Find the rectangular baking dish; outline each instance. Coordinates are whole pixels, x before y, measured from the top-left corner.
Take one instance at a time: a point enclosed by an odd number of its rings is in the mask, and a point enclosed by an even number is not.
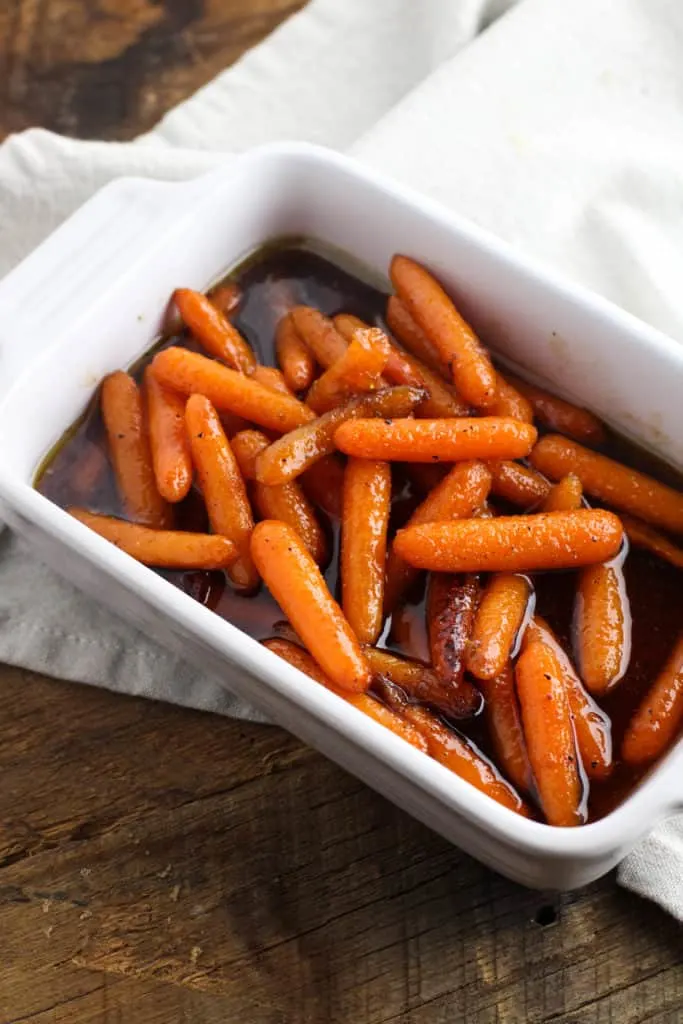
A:
[[[683,745],[680,741],[630,798],[606,818],[577,830],[563,830],[525,820],[506,810],[308,678],[220,618],[85,528],[32,489],[32,478],[42,458],[84,408],[102,375],[133,362],[155,339],[171,292],[178,285],[203,288],[260,244],[284,235],[306,235],[345,250],[384,276],[392,253],[403,252],[427,264],[448,285],[465,313],[501,357],[569,399],[578,400],[626,434],[683,469],[683,349],[668,338],[585,290],[560,280],[463,219],[338,154],[305,144],[278,144],[251,151],[205,177],[177,185],[124,178],[104,188],[0,284],[0,514],[49,565],[109,607],[224,682],[227,687],[473,856],[514,880],[531,887],[569,889],[583,885],[610,870],[659,819],[683,808]]]

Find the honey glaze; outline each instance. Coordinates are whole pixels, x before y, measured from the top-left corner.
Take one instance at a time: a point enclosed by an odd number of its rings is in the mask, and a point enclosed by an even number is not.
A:
[[[274,341],[276,324],[288,307],[298,304],[311,305],[329,316],[344,312],[383,327],[388,294],[336,254],[333,259],[315,246],[296,241],[265,247],[229,275],[228,281],[237,284],[243,297],[231,317],[264,365],[275,366]],[[618,753],[626,725],[672,649],[683,624],[683,578],[680,570],[644,551],[631,548],[623,562],[624,581],[631,608],[631,655],[621,681],[596,700],[611,721],[613,747]],[[75,504],[96,513],[123,516],[107,452],[105,434],[97,395],[85,413],[46,460],[36,480],[36,489],[64,509]],[[258,640],[289,635],[284,615],[265,587],[249,596],[236,593],[223,572],[159,570],[159,574],[197,601]],[[422,574],[384,628],[378,646],[423,661],[429,661],[429,645],[425,617],[426,584]],[[576,572],[530,573],[536,613],[546,619],[572,658],[571,633],[577,578]],[[603,817],[627,796],[647,769],[633,769],[618,761],[609,777],[586,784],[588,821]],[[404,524],[423,496],[420,475],[410,468],[394,464],[390,534]],[[610,438],[601,451],[669,483],[681,486],[671,471],[620,438]],[[193,489],[185,500],[175,507],[177,529],[202,532],[209,526],[199,491]],[[339,525],[318,509],[332,554],[325,576],[332,593],[338,598]],[[485,715],[450,723],[479,746],[484,755],[493,756]],[[169,344],[197,347],[186,331],[168,334],[133,370],[138,381],[156,351]]]

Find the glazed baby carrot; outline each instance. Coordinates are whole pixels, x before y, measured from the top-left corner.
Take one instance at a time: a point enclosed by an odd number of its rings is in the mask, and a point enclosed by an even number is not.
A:
[[[157,489],[154,473],[147,425],[145,419],[141,394],[133,378],[119,370],[104,379],[101,391],[101,408],[108,441],[110,455],[120,496],[128,515],[136,522],[150,527],[163,528],[171,524],[171,511]]]
[[[524,637],[524,646],[536,640],[540,641],[551,647],[562,669],[564,683],[570,707],[577,745],[585,772],[589,779],[605,778],[613,769],[611,726],[609,718],[599,707],[585,689],[572,663],[547,623],[539,616],[535,616],[527,627]]]
[[[422,503],[416,508],[406,525],[413,526],[424,523],[470,517],[485,501],[490,490],[491,476],[483,462],[471,461],[456,464],[439,484],[433,488]],[[396,552],[392,543],[387,562],[387,574],[385,596],[385,609],[388,613],[395,608],[416,578],[418,571],[404,561]]]
[[[213,532],[231,539],[237,548],[238,558],[228,572],[234,584],[243,590],[252,591],[258,586],[259,580],[250,552],[250,540],[254,522],[244,482],[229,442],[226,437],[216,411],[208,399],[196,393],[188,399],[186,407],[186,423],[192,454],[208,515]]]
[[[504,460],[488,463],[492,478],[492,492],[495,496],[503,499],[514,505],[527,509],[536,505],[547,497],[550,491],[550,485],[541,474],[530,468],[519,463]]]
[[[460,315],[442,287],[426,269],[414,261],[403,256],[395,256],[391,262],[390,274],[393,285],[411,315],[435,346],[442,360],[450,367],[453,381],[464,400],[479,409],[487,409],[495,401],[497,386],[496,374],[487,354],[473,330]]]
[[[186,497],[192,484],[193,466],[185,424],[185,400],[181,395],[162,386],[147,366],[144,376],[144,388],[147,404],[147,415],[153,467],[158,491],[164,499],[172,503],[177,503]]]
[[[519,392],[526,397],[532,408],[536,419],[544,426],[554,431],[593,445],[601,445],[606,437],[604,427],[600,420],[586,410],[578,407],[516,377],[510,376],[509,378]]]
[[[376,678],[387,680],[400,687],[411,700],[430,705],[444,715],[455,718],[463,717],[463,704],[462,695],[458,690],[444,683],[433,670],[418,661],[398,657],[385,650],[367,646],[364,651]],[[481,704],[480,699],[476,695],[469,695],[474,698],[476,706]],[[469,706],[465,704],[465,709],[469,715]]]
[[[618,518],[611,513],[600,510],[581,510],[574,512],[564,512],[519,516],[509,516],[490,519],[480,518],[442,523],[423,524],[398,531],[394,542],[396,550],[406,561],[417,567],[439,572],[463,572],[496,571],[525,572],[538,569],[571,568],[606,561],[617,553],[622,543],[623,531]]]
[[[337,520],[342,516],[344,468],[340,459],[335,455],[327,455],[310,466],[299,478],[302,487],[309,499],[332,519]]]
[[[533,778],[525,741],[519,705],[516,693],[512,667],[509,662],[498,675],[487,683],[485,689],[485,714],[497,764],[501,767],[503,773],[512,783],[519,792],[530,793],[534,786]]]
[[[404,386],[384,389],[373,394],[356,396],[343,405],[324,414],[302,428],[294,430],[274,442],[259,458],[257,465],[257,476],[260,482],[272,485],[286,482],[298,476],[324,456],[331,454],[335,447],[334,438],[337,428],[347,420],[363,416],[407,416],[424,397],[424,391]]]
[[[386,351],[374,345],[365,338],[359,332],[359,336],[353,340],[342,356],[334,363],[313,383],[306,396],[306,403],[319,415],[340,405],[356,392],[376,391],[381,387],[382,375],[387,359]]]
[[[397,419],[391,421],[358,419],[342,424],[335,433],[335,444],[344,453],[358,457],[412,462],[451,461],[474,459],[518,458],[528,454],[535,441],[536,431],[531,425],[507,418],[488,417],[429,420]]]
[[[583,507],[583,490],[580,479],[573,473],[569,473],[558,482],[552,486],[541,506],[541,511],[545,512],[566,511],[574,511]]]
[[[275,343],[277,359],[288,387],[295,392],[306,390],[312,382],[314,376],[315,366],[312,354],[299,335],[290,314],[286,314],[279,322],[276,330]]]
[[[390,330],[409,353],[435,373],[447,380],[450,378],[447,365],[442,360],[436,348],[411,316],[403,302],[397,296],[393,295],[388,298],[386,313],[386,320]]]
[[[207,297],[223,316],[228,317],[236,311],[242,299],[242,292],[239,286],[235,282],[227,281],[209,290]]]
[[[270,639],[262,642],[264,646],[322,685],[329,689],[368,716],[423,752],[427,753],[427,742],[418,729],[400,715],[375,699],[372,695],[363,693],[353,694],[340,690],[322,671],[311,656],[299,646],[284,639]]]
[[[467,650],[466,663],[469,672],[480,680],[492,680],[501,674],[513,653],[515,642],[528,612],[533,594],[531,583],[527,577],[512,573],[493,574],[486,587],[477,610]]]
[[[683,634],[678,640],[661,672],[636,712],[627,729],[622,746],[622,757],[627,763],[637,765],[651,762],[665,751],[676,735],[683,720]]]
[[[579,575],[573,621],[574,649],[580,674],[589,692],[599,695],[608,691],[622,678],[628,667],[631,651],[631,612],[620,559],[616,558],[611,563],[594,565],[583,569]]]
[[[295,397],[285,381],[284,376],[277,368],[263,366],[259,364],[255,369],[252,375],[252,380],[257,382],[281,394]]]
[[[261,518],[279,520],[288,524],[300,535],[310,553],[318,564],[326,564],[328,557],[328,544],[324,533],[317,519],[312,505],[297,482],[293,481],[273,488],[255,481],[255,466],[258,455],[269,445],[269,441],[262,433],[252,430],[245,430],[235,435],[231,443],[234,454],[243,477],[249,481],[253,481],[251,492],[252,500]]]
[[[627,515],[622,514],[620,517],[627,536],[632,546],[642,548],[649,551],[675,567],[683,569],[683,550],[675,545],[665,536],[652,528],[642,521]]]
[[[497,391],[495,400],[491,405],[488,411],[490,415],[510,417],[525,422],[532,423],[534,418],[533,408],[527,398],[499,373],[497,373]]]
[[[549,435],[542,438],[535,447],[530,457],[532,464],[542,472],[554,479],[559,479],[571,471],[578,476],[586,493],[618,509],[632,514],[654,525],[673,532],[683,533],[683,494],[638,471],[630,469],[612,459],[594,452],[558,435]]]
[[[338,605],[331,595],[317,565],[297,534],[286,524],[271,520],[258,523],[253,532],[251,548],[254,561],[267,586],[316,662],[339,689],[356,693],[366,691],[371,681],[371,669],[351,628]]]
[[[194,290],[182,288],[175,291],[174,300],[184,322],[207,352],[233,368],[247,374],[252,374],[257,364],[256,357],[245,340],[237,330],[209,298]]]
[[[220,412],[234,413],[267,429],[282,433],[292,430],[314,418],[314,413],[294,397],[279,393],[242,374],[205,357],[181,348],[169,347],[156,355],[151,363],[153,372],[161,383],[186,395],[197,393],[206,396]]]
[[[570,708],[560,663],[551,647],[540,641],[534,641],[525,648],[516,665],[516,681],[527,749],[542,807],[548,824],[565,827],[579,825],[584,821],[583,791]]]
[[[227,569],[233,564],[237,556],[237,550],[233,542],[226,537],[206,534],[152,529],[111,517],[93,514],[81,509],[70,508],[69,513],[92,530],[138,561],[149,566],[173,569],[195,569],[214,570]]]
[[[386,561],[386,542],[391,499],[391,471],[388,463],[350,459],[345,470],[340,561],[342,589],[342,607],[350,625],[361,643],[374,644],[379,637],[383,622],[384,592]]]
[[[311,352],[315,359],[324,369],[328,368],[343,355],[347,347],[347,342],[339,333],[330,319],[320,312],[310,307],[302,306],[296,306],[290,313],[295,328],[299,335]]]
[[[456,717],[466,717],[477,714],[482,704],[481,694],[464,676],[466,650],[470,637],[480,590],[479,581],[476,576],[434,574],[430,580],[427,599],[427,623],[432,664],[437,677],[448,687],[449,699],[456,709]]]
[[[403,384],[419,387],[423,385],[423,377],[415,370],[410,361],[390,340],[379,328],[372,328],[357,317],[346,314],[340,314],[334,317],[334,324],[336,328],[349,344],[353,341],[357,331],[371,332],[368,340],[387,352],[387,361],[384,370],[385,379],[395,385]]]

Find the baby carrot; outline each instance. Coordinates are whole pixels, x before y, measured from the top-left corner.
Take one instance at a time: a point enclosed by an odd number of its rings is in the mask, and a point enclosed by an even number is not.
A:
[[[515,688],[512,666],[509,662],[498,675],[487,683],[485,689],[485,714],[496,759],[504,774],[520,792],[532,793],[534,786],[533,777],[525,742],[520,710]]]
[[[470,517],[485,502],[490,488],[491,476],[484,463],[476,461],[457,463],[439,484],[433,488],[422,503],[416,508],[406,525],[413,526],[424,523]],[[387,562],[387,574],[385,596],[385,609],[388,613],[394,609],[417,577],[418,571],[406,563],[396,552],[392,543]]]
[[[318,664],[332,680],[334,685],[345,691],[359,692],[366,691],[371,681],[371,669],[351,628],[338,605],[331,595],[317,565],[296,533],[286,524],[271,520],[258,523],[253,532],[251,547],[254,561],[271,593]]]
[[[495,496],[503,499],[514,505],[527,509],[536,505],[547,497],[550,491],[550,485],[541,474],[530,468],[515,462],[503,460],[488,463],[492,478],[492,492]]]
[[[580,510],[575,512],[562,512],[488,519],[482,518],[420,525],[397,531],[395,542],[396,551],[412,565],[438,572],[465,572],[496,571],[525,572],[538,569],[572,568],[609,560],[618,552],[624,536],[618,517],[604,510]]]
[[[184,322],[208,353],[224,362],[232,368],[247,374],[253,373],[257,364],[256,357],[245,340],[237,330],[209,298],[194,290],[182,288],[175,291],[174,300]]]
[[[674,739],[683,720],[683,634],[678,640],[665,665],[636,712],[627,729],[622,746],[622,756],[628,764],[644,764],[652,761],[662,754]]]
[[[342,607],[350,625],[361,643],[374,644],[382,630],[386,560],[386,542],[391,499],[391,471],[388,463],[365,460],[349,459],[345,472],[342,521],[341,556]]]
[[[461,316],[442,287],[426,269],[414,261],[403,256],[395,256],[391,262],[390,274],[393,285],[413,317],[437,349],[442,360],[450,367],[453,381],[463,398],[476,408],[486,409],[495,401],[497,386],[496,373],[487,354],[473,330]]]
[[[552,486],[541,507],[541,511],[545,512],[566,511],[574,511],[583,507],[583,490],[580,479],[573,473],[569,473],[558,482]]]
[[[262,641],[263,646],[294,666],[320,684],[324,686],[415,747],[423,752],[427,753],[427,742],[418,730],[399,714],[375,699],[372,695],[363,693],[353,694],[340,690],[319,667],[311,656],[299,646],[284,639],[275,638]]]
[[[375,345],[384,349],[387,354],[387,361],[384,370],[384,375],[387,381],[396,385],[402,384],[419,387],[423,385],[423,379],[421,374],[417,373],[407,358],[390,340],[379,328],[372,328],[357,317],[347,314],[340,314],[334,317],[334,324],[339,333],[346,339],[349,344],[353,341],[357,331],[372,332],[369,338]]]
[[[70,508],[68,513],[123,551],[145,565],[173,569],[193,569],[214,570],[227,569],[233,564],[237,556],[237,549],[232,541],[222,536],[184,532],[152,529],[104,515],[96,515],[80,509]]]
[[[570,708],[560,663],[551,647],[540,641],[534,641],[525,648],[516,665],[516,681],[527,749],[542,807],[548,824],[565,827],[579,825],[585,820],[582,808],[583,795]]]
[[[443,682],[432,669],[418,661],[398,657],[385,650],[367,646],[364,652],[375,676],[399,686],[411,700],[430,705],[444,715],[455,718],[463,717],[463,702],[459,691]],[[481,702],[475,693],[475,702],[479,707]],[[465,709],[469,715],[469,707],[465,704]]]
[[[683,569],[683,550],[675,545],[665,536],[638,519],[622,514],[620,517],[627,536],[632,546],[645,549],[674,566]]]
[[[358,335],[350,344],[343,355],[334,363],[313,383],[306,396],[306,402],[318,415],[326,412],[348,400],[350,396],[356,392],[377,391],[383,382],[381,376],[387,361],[387,353],[358,331]]]
[[[246,430],[234,435],[231,445],[244,480],[253,481],[251,492],[253,502],[261,518],[279,520],[288,524],[300,535],[310,553],[318,564],[326,564],[328,557],[328,546],[326,538],[310,502],[297,482],[293,481],[283,485],[270,487],[255,480],[255,466],[258,455],[269,445],[269,441],[262,433],[252,430]]]
[[[251,379],[275,391],[288,396],[295,397],[285,381],[284,376],[277,368],[264,366],[260,364],[256,366]]]
[[[229,571],[233,584],[245,590],[254,590],[260,581],[250,554],[250,540],[254,524],[244,482],[234,455],[215,410],[208,399],[196,393],[188,399],[186,407],[186,423],[193,458],[212,530],[216,534],[228,537],[237,546],[238,558]]]
[[[589,779],[598,779],[606,777],[612,770],[613,766],[611,728],[610,720],[587,692],[578,676],[572,663],[547,623],[539,616],[535,616],[528,626],[524,636],[524,646],[536,640],[540,641],[551,647],[562,669],[564,683],[570,707],[576,740],[584,770]]]
[[[512,655],[516,639],[522,627],[533,596],[532,585],[527,577],[512,573],[499,573],[493,575],[486,586],[476,613],[466,657],[466,664],[470,673],[480,680],[491,680],[499,676]]]
[[[593,445],[601,445],[605,440],[605,432],[603,424],[591,413],[551,394],[514,376],[509,376],[510,380],[518,391],[528,400],[539,423],[551,430]]]
[[[141,394],[133,378],[119,370],[104,379],[101,391],[101,409],[108,440],[109,450],[119,493],[128,515],[137,522],[147,526],[158,528],[168,527],[171,522],[171,511],[157,489],[154,473],[147,425],[145,419]]]
[[[571,471],[579,478],[586,493],[618,509],[632,514],[654,525],[673,532],[683,533],[683,494],[642,473],[628,468],[612,459],[594,452],[574,442],[555,435],[547,435],[538,442],[530,456],[532,464],[542,472],[554,479],[559,479]]]
[[[435,574],[431,577],[427,600],[427,624],[432,664],[436,675],[448,689],[448,698],[452,705],[457,708],[456,717],[466,717],[477,714],[481,710],[482,698],[478,690],[464,678],[465,655],[471,632],[480,590],[478,577],[474,576]]]
[[[239,286],[235,282],[229,281],[218,285],[208,291],[207,297],[223,316],[228,317],[238,308],[242,299],[242,292]]]
[[[388,298],[386,313],[386,321],[390,330],[409,353],[435,373],[447,380],[450,378],[447,365],[441,358],[438,351],[423,331],[417,324],[402,301],[397,296],[393,295]]]
[[[169,347],[156,355],[151,363],[153,372],[161,383],[186,395],[197,393],[206,396],[219,411],[235,413],[265,428],[282,433],[292,430],[314,418],[314,413],[294,397],[277,392],[244,375],[203,356],[181,348]]]
[[[309,499],[332,519],[339,520],[342,514],[344,470],[341,460],[335,455],[328,455],[323,457],[310,466],[299,478],[302,487]]]
[[[583,569],[579,574],[573,621],[574,649],[581,678],[590,692],[599,695],[608,691],[622,678],[628,667],[631,651],[631,619],[630,606],[620,562],[618,558],[607,564],[597,564]]]
[[[315,368],[314,359],[309,349],[302,340],[297,331],[290,315],[286,314],[279,322],[276,330],[275,341],[276,355],[285,380],[289,388],[295,392],[306,390],[312,384]]]
[[[536,431],[531,425],[507,418],[484,417],[429,420],[397,419],[392,421],[359,419],[342,424],[335,433],[335,443],[341,451],[357,457],[414,462],[455,461],[466,459],[516,458],[528,454],[536,439]]]
[[[534,418],[533,410],[529,401],[504,377],[497,372],[497,391],[495,400],[491,405],[488,411],[490,415],[505,416],[525,422],[532,423]]]
[[[424,392],[404,386],[383,389],[373,394],[356,396],[343,405],[324,414],[312,422],[277,439],[259,458],[257,465],[257,477],[260,482],[272,485],[286,482],[301,474],[321,458],[334,452],[334,436],[338,427],[347,420],[363,416],[407,416],[424,397]]]
[[[347,342],[339,333],[330,319],[317,310],[304,306],[296,306],[290,313],[295,329],[316,360],[325,370],[343,356],[347,346]]]
[[[158,491],[167,502],[176,503],[186,497],[192,484],[193,468],[185,424],[185,399],[181,395],[162,386],[148,367],[144,375],[144,388],[147,404],[147,414],[153,467]]]

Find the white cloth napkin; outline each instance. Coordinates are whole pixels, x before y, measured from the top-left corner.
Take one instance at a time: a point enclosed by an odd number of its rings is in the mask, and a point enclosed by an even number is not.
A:
[[[125,173],[175,180],[198,174],[251,145],[279,138],[305,139],[343,149],[432,195],[683,341],[683,6],[676,0],[376,0],[316,0],[224,74],[164,118],[154,131],[132,144],[78,143],[36,129],[11,138],[0,149],[0,275],[9,269],[101,185]],[[204,677],[86,599],[31,558],[7,530],[0,537],[0,660],[54,675],[236,716],[258,717],[224,691],[218,681]],[[660,826],[620,867],[620,882],[683,919],[683,817]]]

